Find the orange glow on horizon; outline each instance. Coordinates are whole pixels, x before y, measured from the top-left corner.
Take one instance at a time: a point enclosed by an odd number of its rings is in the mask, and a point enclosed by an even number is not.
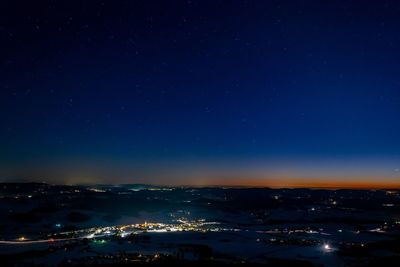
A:
[[[91,175],[66,175],[59,181],[55,181],[50,178],[31,176],[26,175],[28,181],[47,182],[53,184],[64,184],[68,185],[85,184],[97,184],[101,183],[108,184],[132,184],[136,183],[165,186],[202,187],[255,187],[286,188],[317,188],[338,189],[342,188],[347,189],[400,189],[400,177],[366,175],[332,176],[318,176],[306,177],[290,173],[276,175],[272,174],[264,176],[262,175],[251,175],[247,176],[239,174],[216,175],[213,173],[199,172],[190,175],[186,175],[182,173],[161,176],[153,175],[134,176],[128,175],[102,176],[97,174]]]
[[[324,179],[323,180],[315,179],[291,179],[288,178],[284,179],[234,179],[219,180],[215,182],[209,183],[209,182],[186,186],[194,186],[205,187],[209,186],[248,187],[259,187],[282,188],[315,188],[338,189],[400,189],[400,178],[396,181],[375,181],[369,180],[365,181],[348,179],[350,181],[336,180],[332,179],[328,180]]]

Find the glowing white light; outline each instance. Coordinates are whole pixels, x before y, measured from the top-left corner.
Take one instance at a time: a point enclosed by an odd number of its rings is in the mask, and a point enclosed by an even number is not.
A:
[[[324,244],[323,247],[324,251],[329,252],[330,252],[334,249],[328,244]]]
[[[93,233],[88,235],[87,234],[86,238],[90,239],[94,238],[94,234]]]

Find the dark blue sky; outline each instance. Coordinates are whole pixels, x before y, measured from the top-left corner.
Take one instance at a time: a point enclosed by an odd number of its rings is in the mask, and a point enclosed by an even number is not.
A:
[[[57,182],[141,182],[173,184],[264,184],[310,179],[314,181],[354,181],[391,183],[399,180],[400,156],[400,3],[396,1],[144,1],[40,1],[2,1],[0,8],[0,87],[0,174],[2,180],[43,180]]]

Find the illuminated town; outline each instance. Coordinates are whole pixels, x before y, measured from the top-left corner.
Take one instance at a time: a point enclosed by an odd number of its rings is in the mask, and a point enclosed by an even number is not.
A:
[[[198,188],[146,186],[142,185],[101,186],[56,186],[44,184],[3,184],[0,199],[3,209],[7,206],[15,208],[4,213],[0,244],[6,261],[10,255],[29,255],[39,252],[40,256],[25,257],[20,263],[39,264],[49,263],[69,265],[90,264],[113,264],[125,262],[143,262],[184,260],[197,262],[202,261],[263,264],[281,260],[283,265],[299,262],[328,266],[346,266],[360,260],[368,262],[376,258],[384,251],[389,255],[397,255],[396,238],[400,233],[400,218],[397,214],[400,208],[400,193],[395,190],[335,190],[244,188]],[[376,251],[377,255],[372,257],[360,256],[361,251]]]

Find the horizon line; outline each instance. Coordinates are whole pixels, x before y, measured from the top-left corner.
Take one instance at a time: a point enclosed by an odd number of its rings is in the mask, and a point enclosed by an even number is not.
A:
[[[163,187],[167,187],[171,188],[173,187],[192,188],[258,188],[281,189],[321,189],[338,190],[342,189],[365,190],[400,190],[400,183],[360,183],[351,182],[345,183],[302,183],[284,184],[286,183],[272,185],[272,184],[199,184],[173,184],[151,183],[142,183],[138,182],[128,183],[103,183],[105,182],[97,183],[55,183],[43,181],[0,181],[0,184],[27,184],[32,183],[53,185],[76,186],[84,186],[107,185],[119,186],[126,185],[135,185],[133,184],[142,185]]]

